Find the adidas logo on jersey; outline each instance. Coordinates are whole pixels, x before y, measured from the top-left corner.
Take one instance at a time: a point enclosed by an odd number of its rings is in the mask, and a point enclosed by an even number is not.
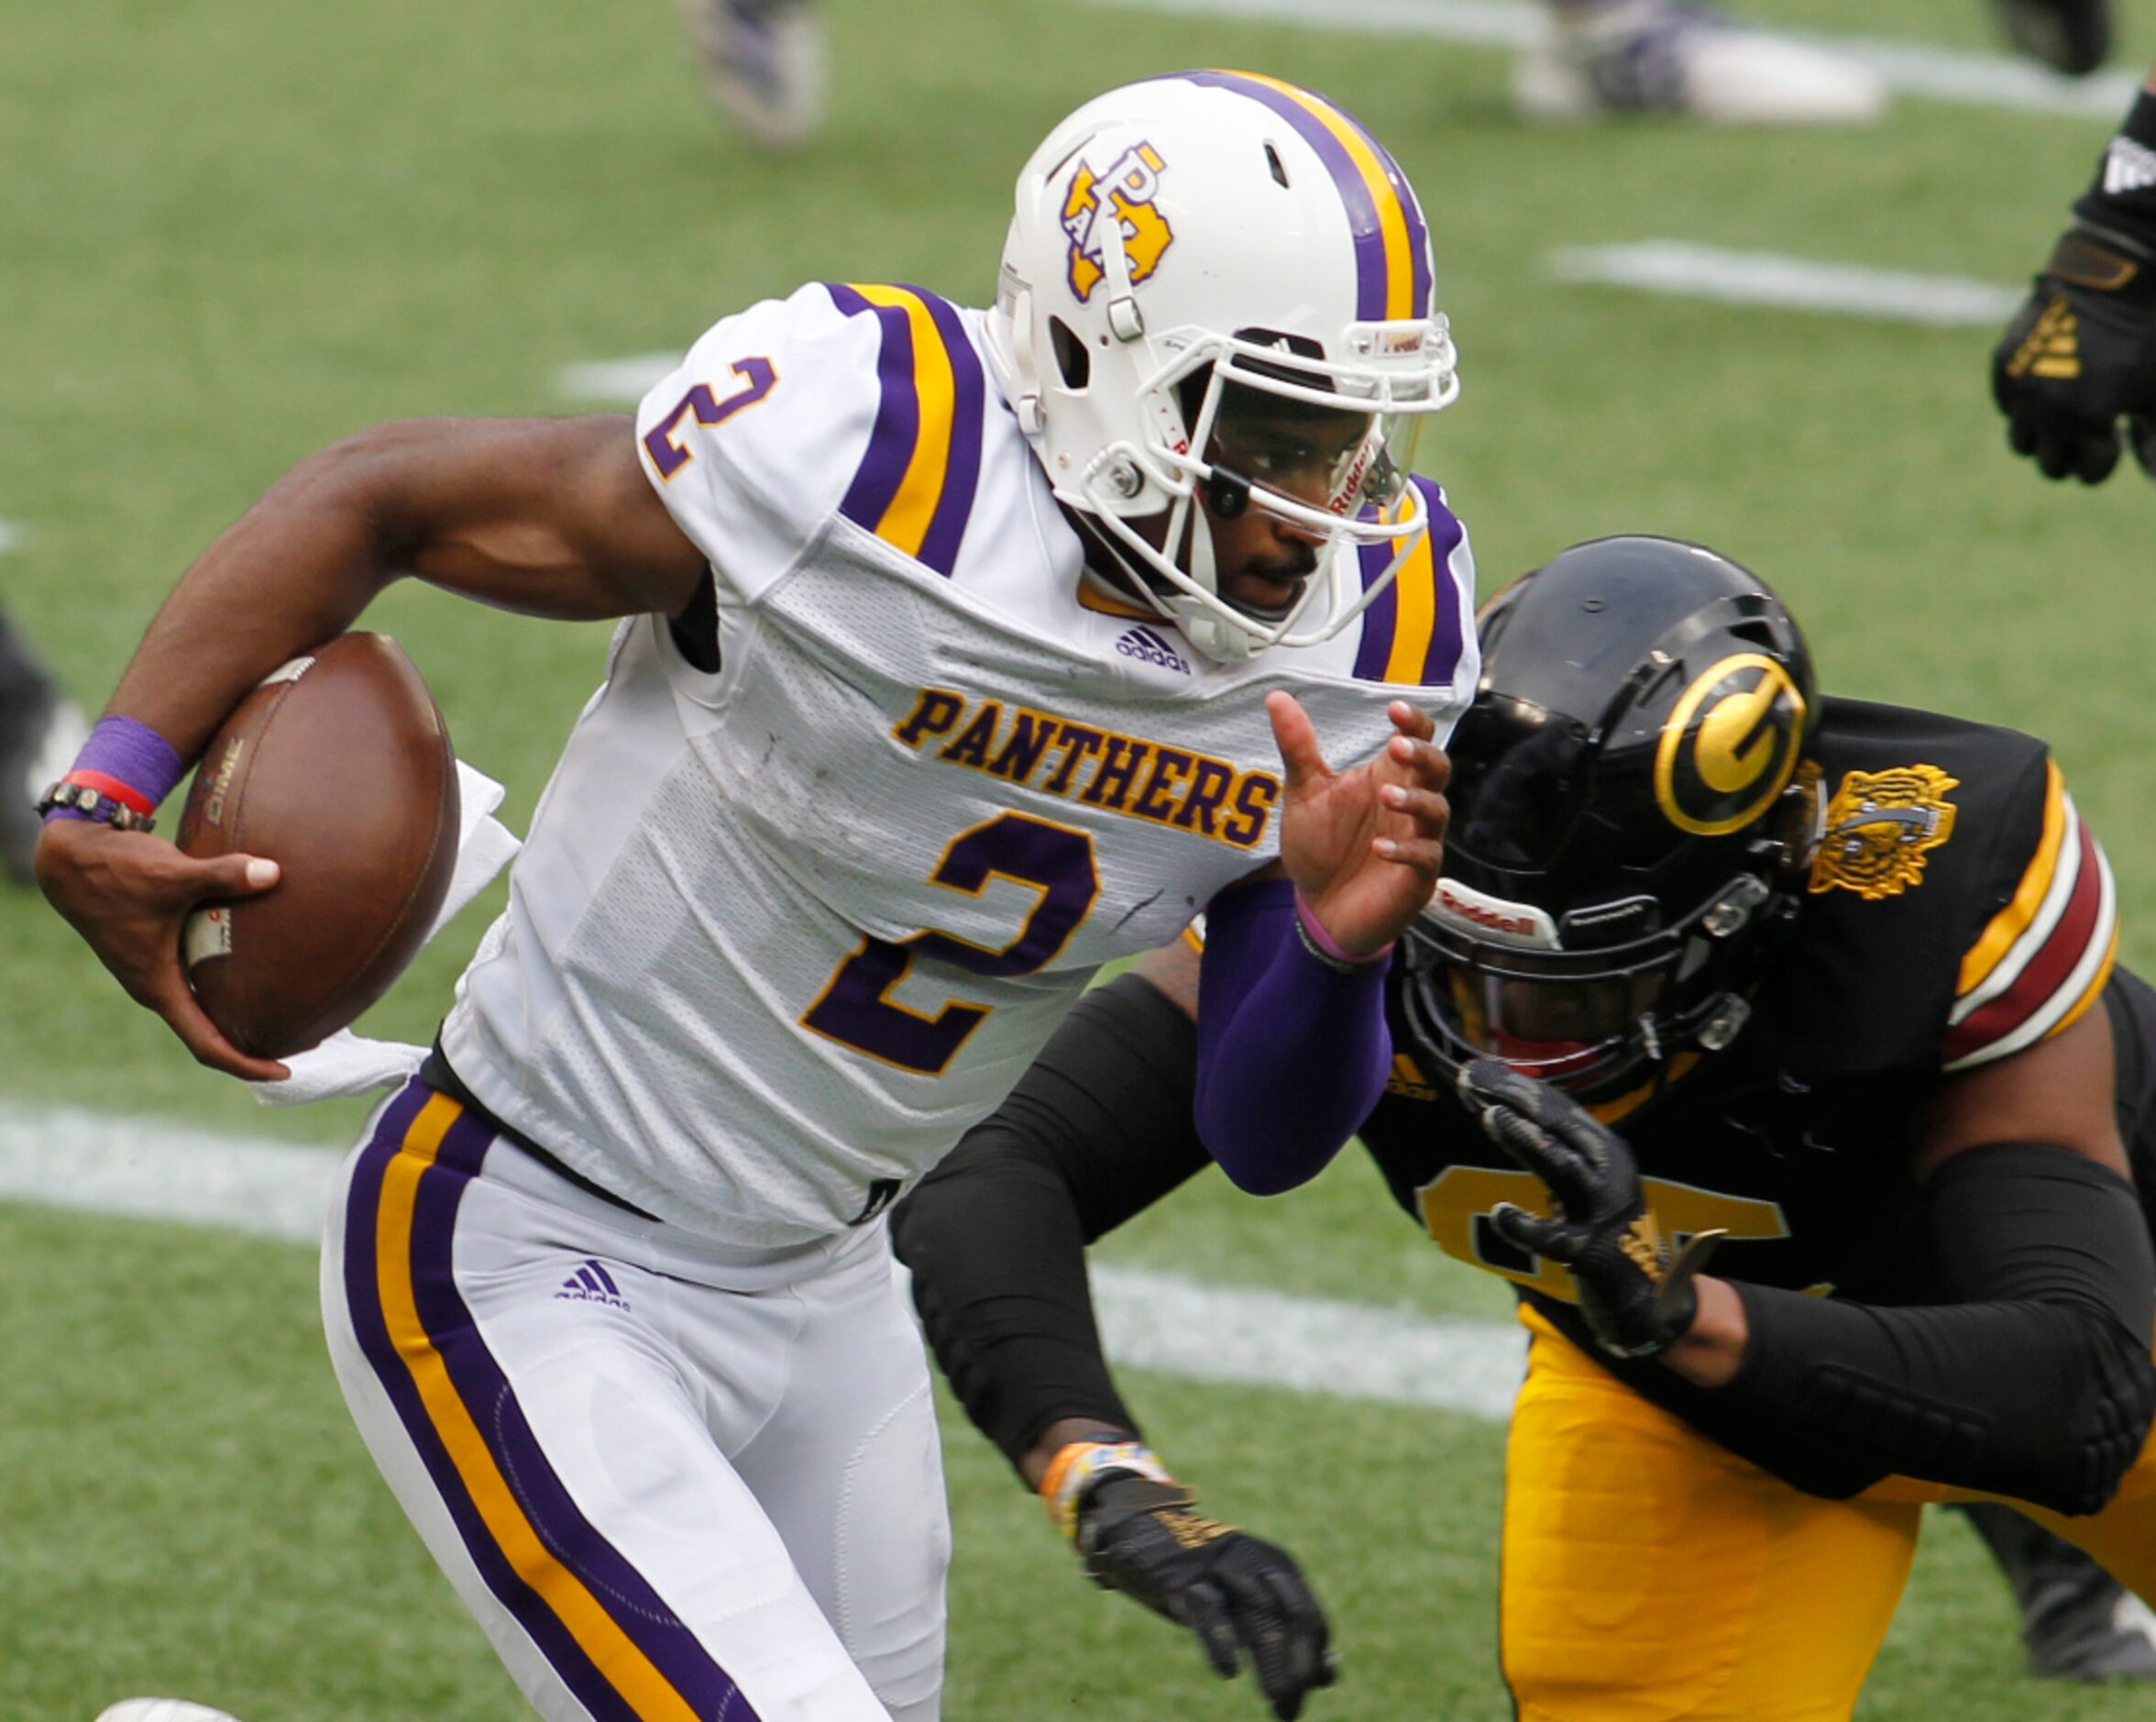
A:
[[[2115,195],[2156,187],[2156,151],[2130,138],[2121,136],[2112,139],[2105,159],[2103,188],[2106,193]]]
[[[1119,654],[1164,668],[1184,675],[1192,674],[1190,664],[1177,653],[1161,635],[1148,626],[1133,626],[1116,640],[1115,648]]]
[[[595,1260],[588,1259],[574,1274],[565,1280],[554,1297],[557,1300],[602,1303],[627,1312],[631,1307],[604,1266]]]

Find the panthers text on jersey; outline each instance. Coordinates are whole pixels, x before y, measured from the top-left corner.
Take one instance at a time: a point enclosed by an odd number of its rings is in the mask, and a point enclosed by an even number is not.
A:
[[[716,628],[699,651],[663,617],[627,622],[537,811],[500,917],[463,979],[441,1043],[450,1065],[485,1107],[579,1173],[657,1216],[745,1248],[787,1246],[868,1218],[1000,1099],[1100,963],[1171,940],[1214,893],[1271,858],[1282,778],[1262,700],[1279,686],[1297,694],[1335,764],[1367,758],[1390,734],[1386,701],[1410,688],[1445,730],[1475,685],[1471,559],[1461,527],[1424,480],[1432,526],[1403,553],[1394,584],[1334,639],[1233,665],[1207,662],[1153,611],[1102,601],[1082,582],[1082,546],[984,364],[981,316],[910,287],[817,285],[720,322],[644,402],[637,421],[646,472],[680,527],[710,558]],[[1393,561],[1392,550],[1340,550],[1314,578],[1369,584]]]

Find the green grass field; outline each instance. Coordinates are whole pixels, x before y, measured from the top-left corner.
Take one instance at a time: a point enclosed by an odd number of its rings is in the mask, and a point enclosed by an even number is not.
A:
[[[1486,588],[1574,539],[1612,530],[1666,531],[1716,543],[1775,580],[1808,623],[1831,688],[2016,723],[2050,736],[2120,877],[2129,958],[2156,962],[2155,794],[2149,488],[2131,472],[2096,493],[2054,490],[2006,455],[1983,377],[1990,334],[1649,298],[1550,279],[1552,249],[1657,237],[2011,283],[2040,259],[2106,133],[2104,124],[1904,99],[1876,131],[1722,136],[1648,124],[1580,135],[1524,130],[1508,116],[1502,50],[1026,0],[846,0],[834,6],[834,124],[803,157],[774,163],[736,145],[706,107],[664,4],[376,0],[329,9],[249,0],[76,0],[0,13],[0,516],[24,532],[0,563],[0,597],[90,705],[104,698],[163,591],[197,549],[283,467],[349,429],[402,414],[556,412],[559,366],[682,347],[722,311],[810,278],[914,281],[974,303],[991,287],[1013,171],[1050,122],[1123,77],[1203,62],[1271,69],[1333,93],[1385,137],[1424,195],[1462,358],[1465,393],[1424,447],[1475,534]],[[211,1698],[253,1722],[509,1722],[522,1706],[370,1472],[321,1357],[308,1251],[217,1232],[1,1206],[0,1720],[78,1722],[136,1690]],[[1500,1431],[1465,1418],[1139,1375],[1132,1387],[1157,1442],[1218,1509],[1296,1548],[1336,1613],[1348,1678],[1309,1713],[1331,1720],[1507,1715],[1493,1661]],[[949,1704],[952,1722],[1259,1716],[1167,1626],[1086,1586],[993,1452],[946,1417],[957,1542]],[[56,918],[24,894],[0,899],[0,1081],[12,1102],[69,1104],[327,1144],[349,1139],[356,1108],[266,1115],[126,1004]],[[1347,1162],[1304,1195],[1265,1206],[1195,1189],[1114,1243],[1118,1258],[1220,1280],[1486,1315],[1503,1302],[1416,1241],[1364,1165]],[[533,624],[401,588],[372,616],[420,660],[468,757],[505,780],[520,827],[600,661],[601,631]],[[2008,1600],[1963,1527],[1936,1530],[1859,1715],[1885,1718],[2156,1717],[2156,1694],[2069,1692],[2022,1679]],[[1758,0],[1746,10],[1791,26],[1989,48],[1979,0]],[[424,1038],[484,921],[477,910],[414,966],[374,1026]],[[2127,63],[2156,48],[2141,18]]]

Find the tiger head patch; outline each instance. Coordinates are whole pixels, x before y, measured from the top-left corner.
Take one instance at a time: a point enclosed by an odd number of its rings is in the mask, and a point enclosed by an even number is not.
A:
[[[1935,766],[1918,764],[1880,772],[1850,771],[1835,792],[1827,809],[1824,832],[1810,874],[1810,891],[1820,894],[1836,888],[1852,889],[1869,901],[1898,895],[1921,883],[1930,852],[1947,843],[1954,829],[1957,810],[1947,797],[1960,781]]]

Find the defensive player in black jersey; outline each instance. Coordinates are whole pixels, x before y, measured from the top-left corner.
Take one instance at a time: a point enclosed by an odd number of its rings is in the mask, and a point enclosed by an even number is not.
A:
[[[1515,1283],[1532,1355],[1511,1432],[1502,1580],[1503,1669],[1524,1717],[1846,1717],[1904,1586],[1924,1502],[2003,1499],[2088,1550],[2143,1595],[2156,1589],[2156,1461],[2139,1460],[2155,1404],[2156,1254],[2128,1168],[2156,1189],[2156,994],[2113,965],[2118,924],[2110,870],[2041,743],[2002,728],[1817,694],[1802,635],[1762,582],[1714,552],[1666,540],[1622,537],[1575,547],[1507,591],[1486,612],[1481,692],[1453,737],[1452,822],[1440,892],[1390,971],[1394,1081],[1360,1131],[1399,1204],[1448,1253]],[[1103,1363],[1084,1283],[1083,1247],[1209,1163],[1191,1124],[1194,948],[1164,952],[1084,1001],[1006,1103],[898,1209],[895,1236],[936,1352],[963,1404],[1072,1533],[1094,1575],[1194,1628],[1224,1673],[1243,1650],[1282,1717],[1329,1677],[1323,1617],[1285,1551],[1204,1519],[1145,1446]]]

